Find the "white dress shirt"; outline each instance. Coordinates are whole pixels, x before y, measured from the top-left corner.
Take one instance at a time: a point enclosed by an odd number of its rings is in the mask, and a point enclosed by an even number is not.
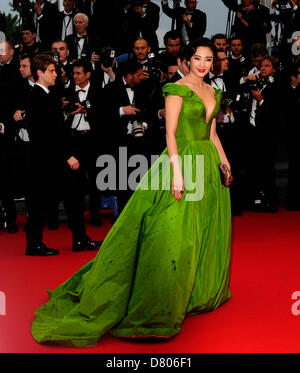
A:
[[[211,86],[217,89],[221,89],[224,92],[226,92],[226,87],[223,79],[223,75],[223,74],[218,75],[222,78],[220,78],[217,76],[214,80],[213,78],[216,76],[211,72],[209,70],[209,78],[213,80],[211,80]],[[222,110],[220,110],[217,115],[216,119],[217,123],[229,123],[229,122],[233,123],[235,120],[234,116],[232,112],[229,114],[226,113]]]
[[[41,87],[48,95],[50,93],[49,89],[41,84],[37,83],[35,83],[35,85]]]
[[[66,13],[64,10],[64,14],[65,16],[63,20],[62,34],[61,37],[62,40],[65,40],[66,36],[72,35],[73,33],[73,21],[72,12],[70,13]]]
[[[82,113],[77,113],[79,114],[75,114],[73,120],[71,128],[79,131],[90,130],[90,126],[88,122],[85,119],[85,115]],[[75,91],[78,92],[79,101],[82,102],[86,100],[90,86],[90,81],[86,86],[82,88],[76,85],[75,87]],[[84,90],[84,92],[82,91],[80,90]]]
[[[81,55],[82,53],[85,40],[84,38],[83,38],[79,40],[77,44],[77,56],[79,60],[81,57]],[[81,38],[83,36],[88,34],[81,35],[81,36],[77,34],[77,38]]]
[[[43,16],[43,14],[42,14],[38,16],[36,12],[34,15],[34,22],[36,27],[37,33],[36,38],[36,42],[41,42],[40,36],[40,32],[39,23],[40,20]],[[43,10],[45,3],[41,4],[41,9],[43,12]]]
[[[130,104],[134,106],[134,92],[132,88],[130,87],[126,87],[127,94],[130,102]],[[123,117],[125,114],[122,107],[120,107],[119,111],[120,117]],[[125,86],[127,84],[125,80],[124,79],[123,77],[122,79]]]

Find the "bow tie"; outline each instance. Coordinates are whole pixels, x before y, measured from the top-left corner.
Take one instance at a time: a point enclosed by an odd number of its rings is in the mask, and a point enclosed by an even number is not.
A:
[[[78,36],[77,39],[79,41],[82,39],[86,39],[87,38],[87,34],[86,34],[82,36]]]
[[[64,13],[64,17],[72,17],[73,15],[73,13],[68,13],[70,14]]]
[[[215,75],[212,77],[211,76],[211,80],[222,79],[223,79],[223,75],[217,75],[219,76]]]
[[[185,14],[190,15],[191,15],[195,12],[187,11],[186,11]]]
[[[129,84],[125,84],[125,88],[128,89],[126,88],[132,89],[132,88]]]

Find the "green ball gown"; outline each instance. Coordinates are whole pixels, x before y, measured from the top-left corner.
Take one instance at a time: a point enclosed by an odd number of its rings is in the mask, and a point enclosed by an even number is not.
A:
[[[106,237],[96,257],[85,265],[70,278],[56,289],[48,292],[49,300],[36,311],[32,326],[32,335],[37,342],[54,342],[59,344],[75,346],[89,346],[97,344],[98,340],[107,332],[117,337],[153,337],[170,338],[179,333],[185,316],[214,310],[230,298],[229,280],[230,276],[231,217],[229,188],[222,188],[218,166],[220,159],[216,147],[209,139],[212,119],[219,112],[222,90],[215,90],[216,106],[207,123],[205,106],[199,96],[188,87],[174,83],[167,83],[163,89],[164,95],[177,95],[182,97],[183,101],[176,134],[178,153],[182,158],[186,157],[193,162],[182,163],[194,178],[201,164],[204,175],[202,189],[204,193],[194,192],[192,182],[188,189],[189,181],[185,179],[185,190],[180,201],[176,201],[171,191],[172,172],[166,149],[142,179],[138,187]],[[163,172],[160,160],[168,158],[169,172]],[[159,178],[160,188],[148,188],[157,175]],[[197,155],[202,155],[203,162],[197,163]],[[199,198],[192,198],[198,194]]]

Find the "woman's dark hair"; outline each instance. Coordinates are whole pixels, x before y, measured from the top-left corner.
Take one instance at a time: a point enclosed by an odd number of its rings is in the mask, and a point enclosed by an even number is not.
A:
[[[185,48],[185,57],[188,62],[192,56],[196,53],[197,48],[202,47],[210,48],[213,53],[214,61],[216,60],[217,54],[216,49],[214,45],[209,38],[199,38],[188,44]]]

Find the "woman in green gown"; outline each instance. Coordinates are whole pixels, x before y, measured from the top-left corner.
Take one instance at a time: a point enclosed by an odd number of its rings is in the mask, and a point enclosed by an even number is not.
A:
[[[168,83],[162,88],[166,101],[166,131],[167,147],[145,176],[108,234],[95,258],[84,266],[70,278],[56,289],[48,292],[50,299],[36,311],[32,327],[32,335],[37,342],[50,341],[66,345],[79,346],[95,345],[106,332],[118,337],[151,337],[170,338],[179,333],[185,316],[214,310],[230,298],[229,278],[230,272],[231,220],[229,189],[222,187],[218,166],[221,161],[230,167],[216,132],[215,117],[219,110],[222,91],[214,89],[202,81],[213,64],[214,53],[210,43],[204,40],[194,47],[190,62],[190,73],[176,83]],[[151,188],[151,181],[158,177],[159,188]],[[167,159],[169,167],[164,167]]]

